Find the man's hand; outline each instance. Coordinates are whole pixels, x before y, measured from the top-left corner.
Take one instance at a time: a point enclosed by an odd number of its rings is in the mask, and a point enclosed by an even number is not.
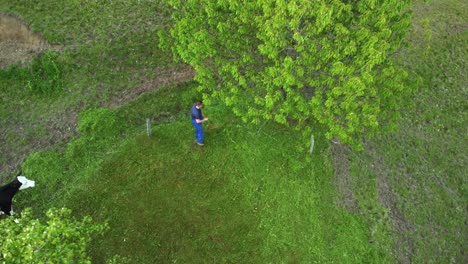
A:
[[[208,119],[208,118],[205,117],[204,119],[195,119],[197,124],[198,122],[199,124],[204,122],[209,120]]]

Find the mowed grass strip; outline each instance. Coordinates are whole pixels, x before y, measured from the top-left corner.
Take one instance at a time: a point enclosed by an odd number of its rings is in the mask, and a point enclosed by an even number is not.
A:
[[[229,188],[229,174],[224,173],[220,163],[225,161],[221,158],[210,161],[208,149],[193,145],[191,139],[190,127],[181,128],[173,125],[166,125],[162,131],[156,128],[151,138],[141,135],[124,146],[113,158],[106,162],[90,184],[90,193],[84,191],[70,200],[71,206],[75,205],[81,213],[94,215],[101,220],[109,220],[111,230],[103,241],[96,241],[93,254],[98,263],[118,253],[140,263],[158,263],[170,261],[189,263],[208,261],[223,262],[228,260],[237,262],[255,258],[261,243],[257,234],[252,231],[258,224],[257,217],[238,191]],[[86,199],[90,207],[82,208],[78,200]],[[181,138],[174,135],[186,134]]]
[[[331,182],[331,170],[324,141],[319,143],[313,155],[298,151],[300,144],[299,135],[268,124],[261,130],[235,123],[235,119],[219,107],[213,106],[210,113],[208,106],[206,111],[211,123],[205,125],[207,137],[205,147],[200,147],[194,144],[193,130],[188,119],[154,127],[152,137],[141,134],[114,151],[93,176],[82,182],[69,197],[66,205],[81,215],[89,214],[100,221],[108,220],[111,229],[103,239],[93,243],[91,252],[95,261],[101,262],[117,254],[139,263],[180,262],[184,263],[219,262],[253,263],[276,262],[318,262],[379,260],[382,255],[368,241],[368,229],[362,218],[342,211],[334,203],[335,191]]]
[[[299,133],[270,123],[256,128],[242,123],[221,105],[206,106],[205,112],[211,119],[206,125],[206,145],[200,148],[194,142],[194,132],[187,112],[197,94],[193,92],[193,84],[189,83],[175,87],[170,87],[139,97],[136,101],[106,114],[110,117],[115,116],[117,124],[96,116],[94,131],[81,134],[62,149],[40,152],[30,157],[24,165],[24,172],[37,183],[36,188],[22,194],[16,204],[17,208],[32,206],[39,218],[48,207],[69,207],[78,216],[91,215],[98,222],[109,221],[111,229],[102,239],[94,241],[90,248],[95,262],[101,263],[117,255],[125,257],[133,263],[155,263],[176,261],[185,263],[214,262],[262,263],[269,262],[379,262],[386,255],[370,242],[369,227],[360,216],[350,214],[337,207],[328,143],[317,129],[314,153],[308,153]],[[144,123],[147,116],[154,120],[151,138],[146,135]],[[102,132],[110,132],[111,127],[121,129],[121,134],[103,138]]]
[[[201,169],[208,164],[203,159],[195,160],[186,152],[173,150],[178,144],[162,144],[153,139],[147,139],[143,136],[134,142],[129,143],[117,157],[103,167],[91,187],[92,199],[90,203],[98,203],[91,207],[89,213],[99,215],[101,220],[109,219],[112,229],[104,241],[96,241],[99,250],[94,250],[96,259],[106,259],[108,253],[125,252],[135,261],[146,263],[175,260],[187,263],[196,260],[222,260],[227,257],[236,260],[247,259],[258,244],[254,235],[249,238],[250,229],[255,226],[255,216],[249,213],[249,208],[238,194],[228,189],[226,175],[217,174],[213,169]],[[242,254],[244,258],[235,257]],[[201,163],[198,167],[193,163]]]

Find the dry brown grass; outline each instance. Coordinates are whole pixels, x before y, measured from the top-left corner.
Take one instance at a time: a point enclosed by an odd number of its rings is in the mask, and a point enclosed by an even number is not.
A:
[[[49,46],[45,40],[38,34],[33,32],[22,20],[17,17],[0,13],[0,69],[10,65],[20,63],[20,64],[29,62],[36,55],[44,50],[49,48]]]

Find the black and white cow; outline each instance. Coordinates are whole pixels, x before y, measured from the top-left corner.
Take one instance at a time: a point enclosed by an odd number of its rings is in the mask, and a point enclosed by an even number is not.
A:
[[[14,195],[20,190],[21,190],[35,186],[35,182],[27,179],[26,177],[22,176],[17,176],[13,181],[4,186],[0,187],[0,215],[2,214],[11,215],[12,209],[12,200]]]

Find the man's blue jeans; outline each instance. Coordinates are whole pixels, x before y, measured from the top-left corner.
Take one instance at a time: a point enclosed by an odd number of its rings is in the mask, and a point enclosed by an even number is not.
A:
[[[194,126],[195,130],[195,134],[196,140],[198,144],[203,144],[204,136],[204,132],[202,123],[197,123],[195,119],[192,119],[192,125]]]

